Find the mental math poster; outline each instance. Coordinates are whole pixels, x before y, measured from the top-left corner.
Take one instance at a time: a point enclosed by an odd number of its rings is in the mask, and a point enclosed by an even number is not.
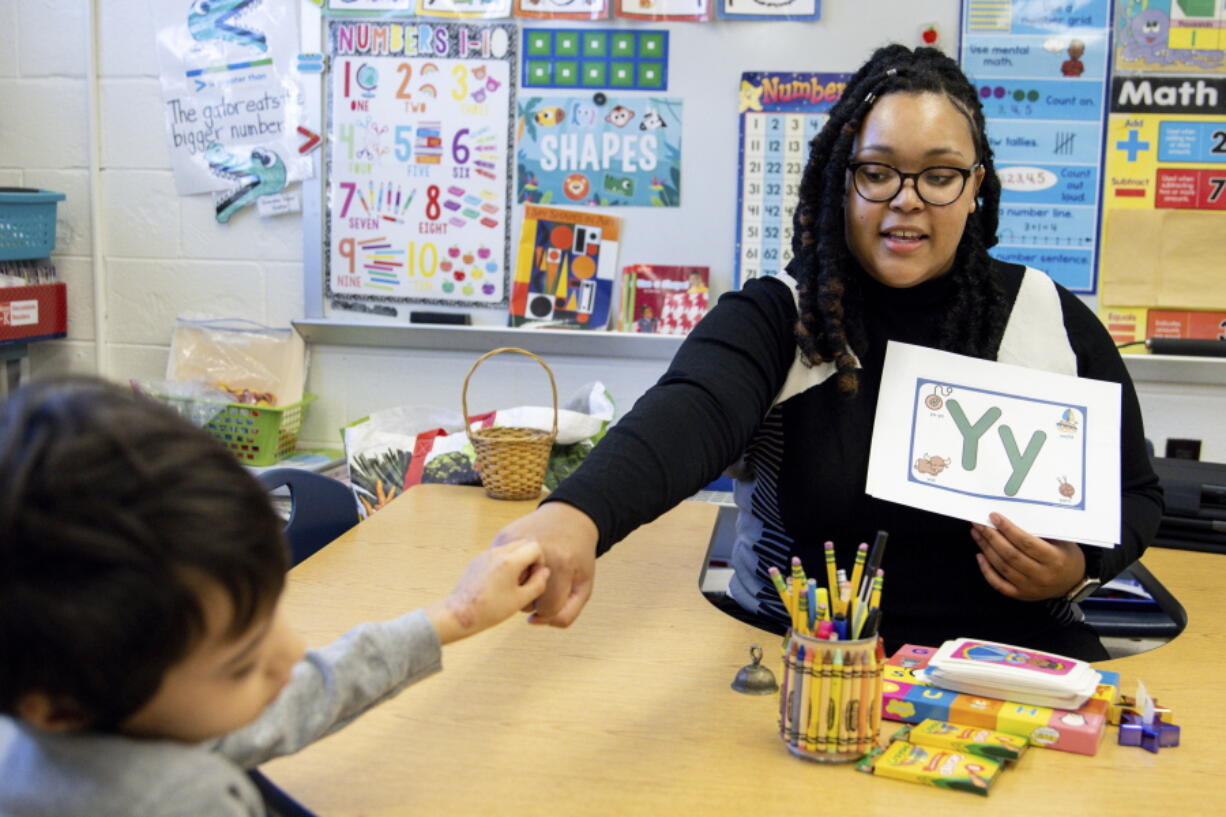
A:
[[[593,95],[569,97],[520,96],[516,109],[518,201],[524,203],[587,206],[635,206],[678,207],[681,203],[681,152],[682,102],[679,98],[599,96],[604,102],[598,105]]]
[[[1101,175],[1101,148],[1106,107],[1111,0],[1086,0],[1076,3],[1036,3],[1020,1],[964,0],[961,64],[979,93],[1002,189],[997,246],[990,252],[999,259],[1040,269],[1074,292],[1093,293],[1096,289],[1096,254]]]
[[[1033,535],[1111,547],[1120,542],[1119,384],[1004,364],[891,341],[888,345],[871,446],[866,491],[875,497],[986,525],[990,512],[1000,513]]]
[[[741,77],[739,92],[739,119],[737,253],[734,286],[738,288],[751,278],[780,273],[792,258],[792,218],[811,139],[819,132],[845,87],[850,74],[745,72]]]
[[[355,299],[481,306],[505,305],[509,263],[509,178],[506,158],[511,138],[511,99],[515,90],[516,30],[511,24],[477,25],[454,23],[383,22],[336,19],[327,23],[331,64],[326,103],[329,114],[327,295]]]
[[[313,176],[313,160],[296,152],[301,140],[296,130],[304,101],[293,71],[298,39],[298,0],[235,0],[210,3],[154,3],[158,17],[157,43],[169,152],[177,190],[182,195],[215,191],[232,191],[219,200],[218,221],[227,221],[230,214],[260,196],[277,193],[288,183]]]

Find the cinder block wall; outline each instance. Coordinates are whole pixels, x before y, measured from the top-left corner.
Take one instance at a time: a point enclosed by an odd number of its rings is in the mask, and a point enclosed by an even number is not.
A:
[[[100,237],[106,284],[103,300],[106,372],[113,379],[156,378],[164,372],[171,326],[177,314],[189,311],[248,318],[277,326],[302,316],[301,230],[296,216],[262,219],[247,211],[226,226],[215,223],[210,196],[177,196],[166,149],[156,53],[154,16],[150,0],[105,0],[97,26],[100,66]],[[42,187],[68,194],[60,207],[55,264],[69,287],[69,336],[66,340],[31,345],[33,376],[97,371],[89,135],[90,89],[85,70],[90,36],[86,0],[1,0],[0,11],[0,186]],[[462,379],[477,355],[459,352],[341,347],[314,348],[308,388],[322,398],[312,408],[302,437],[307,443],[338,445],[338,427],[380,408],[403,404],[458,406]],[[1226,462],[1226,436],[1218,419],[1226,412],[1226,388],[1217,385],[1138,383],[1149,431],[1160,452],[1167,436],[1203,438],[1203,458]],[[606,383],[622,413],[663,372],[664,361],[560,356],[550,360],[563,397],[594,378]],[[548,401],[547,386],[525,358],[482,366],[469,397],[473,410]]]

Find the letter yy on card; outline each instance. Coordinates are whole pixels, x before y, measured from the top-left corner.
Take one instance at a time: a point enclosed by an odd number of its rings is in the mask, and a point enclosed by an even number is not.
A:
[[[1110,547],[1120,542],[1120,385],[999,363],[891,341],[887,348],[871,446],[866,491],[875,497],[987,525],[990,513],[999,512],[1033,535]]]

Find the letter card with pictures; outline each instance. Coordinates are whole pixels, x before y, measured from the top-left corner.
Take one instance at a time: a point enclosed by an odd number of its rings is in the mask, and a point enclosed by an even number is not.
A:
[[[995,362],[892,341],[887,348],[871,446],[866,492],[881,499],[988,525],[990,512],[998,512],[1032,535],[1110,547],[1120,542],[1120,384]]]
[[[516,27],[512,24],[479,25],[342,19],[328,21],[328,44],[332,58],[327,94],[329,126],[326,293],[351,301],[417,302],[462,306],[496,306],[506,304],[509,261],[510,182],[507,157],[512,138],[511,102],[516,84]]]
[[[840,97],[850,74],[746,72],[742,74],[739,92],[740,129],[739,134],[737,255],[734,286],[738,288],[750,279],[763,275],[777,275],[792,258],[792,215],[795,208],[801,179],[808,157],[808,145],[824,124],[830,110]]]

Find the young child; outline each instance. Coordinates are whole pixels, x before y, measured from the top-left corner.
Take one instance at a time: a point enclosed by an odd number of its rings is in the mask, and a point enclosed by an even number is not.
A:
[[[243,770],[297,750],[347,724],[364,711],[441,668],[440,646],[499,623],[538,598],[548,578],[537,543],[520,541],[486,551],[471,562],[456,588],[443,601],[388,622],[362,624],[326,648],[305,651],[278,607],[288,566],[281,526],[262,488],[221,445],[165,408],[97,379],[72,379],[28,385],[0,407],[0,816],[264,815],[264,803]]]

